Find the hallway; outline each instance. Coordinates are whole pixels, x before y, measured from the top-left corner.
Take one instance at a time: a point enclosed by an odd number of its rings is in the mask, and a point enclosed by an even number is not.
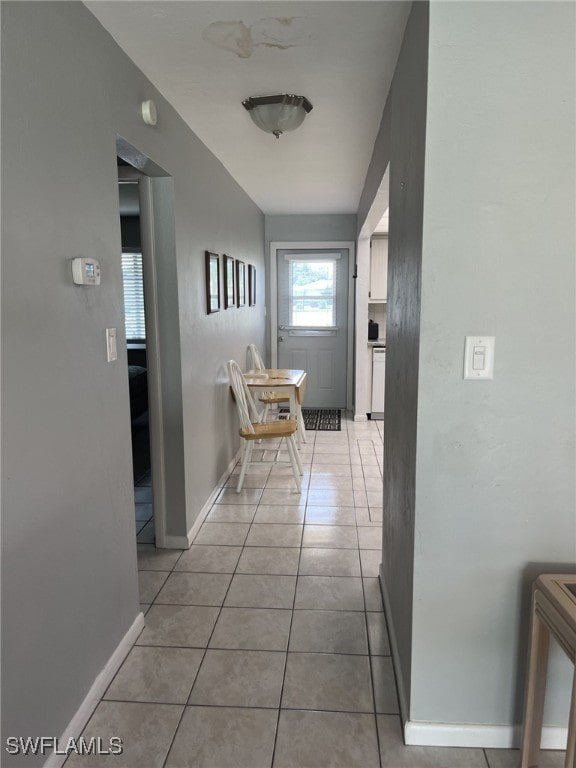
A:
[[[274,453],[254,450],[260,463],[248,473],[242,493],[235,493],[236,469],[224,487],[189,551],[155,550],[151,545],[139,545],[139,562],[142,609],[146,614],[146,626],[97,708],[83,735],[123,739],[123,756],[70,757],[66,767],[103,766],[150,768],[381,768],[516,768],[519,753],[507,750],[407,747],[403,746],[393,669],[377,576],[381,558],[382,480],[382,422],[357,423],[343,418],[341,432],[308,432],[308,443],[302,447],[304,473],[302,494],[295,494],[289,464],[273,464]],[[562,766],[562,753],[543,753],[542,768]]]

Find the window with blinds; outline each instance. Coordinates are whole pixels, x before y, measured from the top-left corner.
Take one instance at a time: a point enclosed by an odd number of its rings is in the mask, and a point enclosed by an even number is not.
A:
[[[142,254],[123,252],[122,257],[122,266],[124,293],[126,341],[142,341],[146,339],[143,279]]]

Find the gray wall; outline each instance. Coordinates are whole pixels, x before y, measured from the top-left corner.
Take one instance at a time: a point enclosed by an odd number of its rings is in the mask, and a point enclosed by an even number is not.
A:
[[[428,51],[426,9],[423,3],[415,3],[358,210],[359,230],[367,217],[389,159],[391,168],[389,287],[387,353],[383,578],[399,649],[397,661],[408,699],[407,719],[432,723],[511,725],[520,721],[524,683],[530,585],[537,572],[574,568],[576,549],[574,422],[575,279],[574,6],[568,3],[446,3],[430,5]],[[467,382],[462,379],[464,337],[469,334],[496,335],[496,374],[493,382]],[[559,726],[566,724],[571,667],[558,649],[553,647],[545,721]]]
[[[575,9],[573,3],[431,3],[427,119],[417,456],[413,658],[411,719],[427,721],[507,724],[521,719],[526,625],[524,577],[529,563],[575,563],[574,411],[575,291],[574,99]],[[490,333],[496,337],[495,378],[487,383],[462,380],[464,336]],[[565,724],[570,677],[568,662],[552,664],[546,722]]]
[[[267,243],[275,241],[353,241],[356,237],[356,214],[328,214],[324,215],[265,215],[265,237]]]
[[[415,475],[416,453],[416,422],[418,391],[418,365],[420,322],[420,288],[422,257],[422,238],[428,23],[428,3],[418,2],[412,7],[384,116],[383,125],[389,124],[390,180],[390,229],[388,259],[388,283],[385,423],[384,438],[384,497],[383,554],[382,571],[397,644],[403,689],[409,706],[412,639],[412,582],[414,554]]]
[[[178,349],[163,348],[169,359],[181,359],[181,368],[172,371],[175,392],[182,391],[179,423],[167,425],[177,435],[185,429],[185,509],[179,510],[182,531],[190,526],[237,448],[236,421],[225,375],[225,361],[232,357],[243,360],[248,342],[264,342],[264,301],[255,308],[235,309],[209,316],[205,314],[204,249],[228,253],[257,265],[261,300],[264,295],[264,216],[80,3],[5,3],[2,10],[3,212],[2,334],[3,442],[2,523],[3,733],[19,735],[61,734],[97,676],[138,613],[126,352],[124,344],[116,156],[118,133],[172,175],[175,206],[175,263],[158,266],[165,274],[162,301],[171,306],[181,339]],[[102,286],[90,289],[72,285],[69,260],[78,255],[95,255],[102,264]],[[156,128],[145,126],[138,114],[141,100],[153,97],[158,105],[159,121]],[[119,361],[106,364],[104,330],[115,326],[119,333]]]

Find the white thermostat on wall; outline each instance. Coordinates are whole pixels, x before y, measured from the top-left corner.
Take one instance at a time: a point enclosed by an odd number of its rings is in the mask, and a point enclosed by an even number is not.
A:
[[[98,260],[91,258],[77,257],[72,260],[72,268],[73,280],[75,284],[82,285],[93,286],[100,285],[100,265]]]

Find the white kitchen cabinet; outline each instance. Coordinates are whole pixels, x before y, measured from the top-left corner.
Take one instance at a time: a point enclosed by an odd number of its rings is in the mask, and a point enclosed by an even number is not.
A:
[[[381,303],[387,301],[387,276],[388,254],[388,237],[374,237],[371,241],[370,278],[370,282],[369,303]]]

